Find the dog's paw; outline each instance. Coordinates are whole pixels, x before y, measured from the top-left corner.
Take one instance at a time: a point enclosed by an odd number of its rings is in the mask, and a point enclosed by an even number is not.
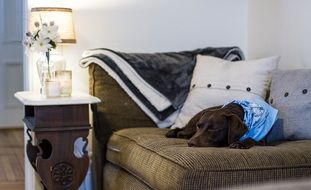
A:
[[[168,131],[165,135],[166,137],[171,138],[176,138],[177,137],[177,133],[181,130],[178,128],[174,128],[176,129],[172,129]]]
[[[255,146],[257,142],[250,138],[248,138],[242,141],[238,141],[234,142],[229,145],[229,148],[242,149],[248,149],[254,146],[254,144]]]
[[[188,139],[190,139],[193,135],[193,133],[189,133],[188,131],[180,131],[178,132],[177,133],[177,138]]]
[[[229,148],[240,149],[247,149],[247,148],[244,143],[240,141],[238,141],[231,143],[229,146]]]

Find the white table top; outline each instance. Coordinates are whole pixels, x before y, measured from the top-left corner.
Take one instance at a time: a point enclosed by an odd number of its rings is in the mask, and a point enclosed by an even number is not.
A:
[[[48,98],[44,95],[41,94],[37,92],[29,91],[22,91],[20,92],[16,92],[14,95],[22,104],[27,105],[33,106],[54,105],[63,105],[84,104],[90,104],[99,103],[100,99],[96,97],[90,95],[86,93],[78,92],[73,92],[71,96],[69,97],[64,97]]]

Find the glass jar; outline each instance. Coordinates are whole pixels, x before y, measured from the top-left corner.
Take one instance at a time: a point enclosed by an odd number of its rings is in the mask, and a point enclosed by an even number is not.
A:
[[[36,63],[37,71],[39,76],[41,88],[40,86],[40,93],[43,94],[44,94],[45,90],[45,81],[47,80],[51,80],[55,78],[55,71],[60,70],[64,70],[66,66],[66,62],[64,58],[61,56],[59,52],[55,51],[49,51],[51,52],[46,52],[41,54],[38,59]]]
[[[72,71],[68,70],[58,70],[60,71],[56,71],[56,78],[60,83],[60,95],[65,97],[67,96],[71,96],[72,90]]]

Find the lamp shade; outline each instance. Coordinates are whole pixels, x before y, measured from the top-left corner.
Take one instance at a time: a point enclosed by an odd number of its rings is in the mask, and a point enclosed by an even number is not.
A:
[[[33,31],[34,25],[35,22],[44,23],[48,23],[52,21],[57,25],[58,25],[59,29],[58,29],[62,42],[60,43],[76,43],[75,33],[74,31],[72,13],[72,9],[68,8],[52,7],[36,7],[31,9],[30,19],[29,26],[30,31]]]

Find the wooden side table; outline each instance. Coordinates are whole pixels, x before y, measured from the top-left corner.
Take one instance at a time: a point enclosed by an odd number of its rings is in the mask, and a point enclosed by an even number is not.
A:
[[[27,128],[27,132],[29,139],[26,146],[26,152],[29,160],[34,169],[39,175],[44,186],[49,190],[74,189],[78,189],[86,175],[89,163],[89,158],[86,150],[88,133],[90,128],[89,119],[89,105],[100,102],[99,98],[83,93],[73,93],[71,97],[49,98],[34,92],[23,91],[15,93],[15,97],[24,104],[24,122]],[[82,155],[77,155],[74,153],[75,143],[78,138],[82,138],[85,143],[82,149]]]

